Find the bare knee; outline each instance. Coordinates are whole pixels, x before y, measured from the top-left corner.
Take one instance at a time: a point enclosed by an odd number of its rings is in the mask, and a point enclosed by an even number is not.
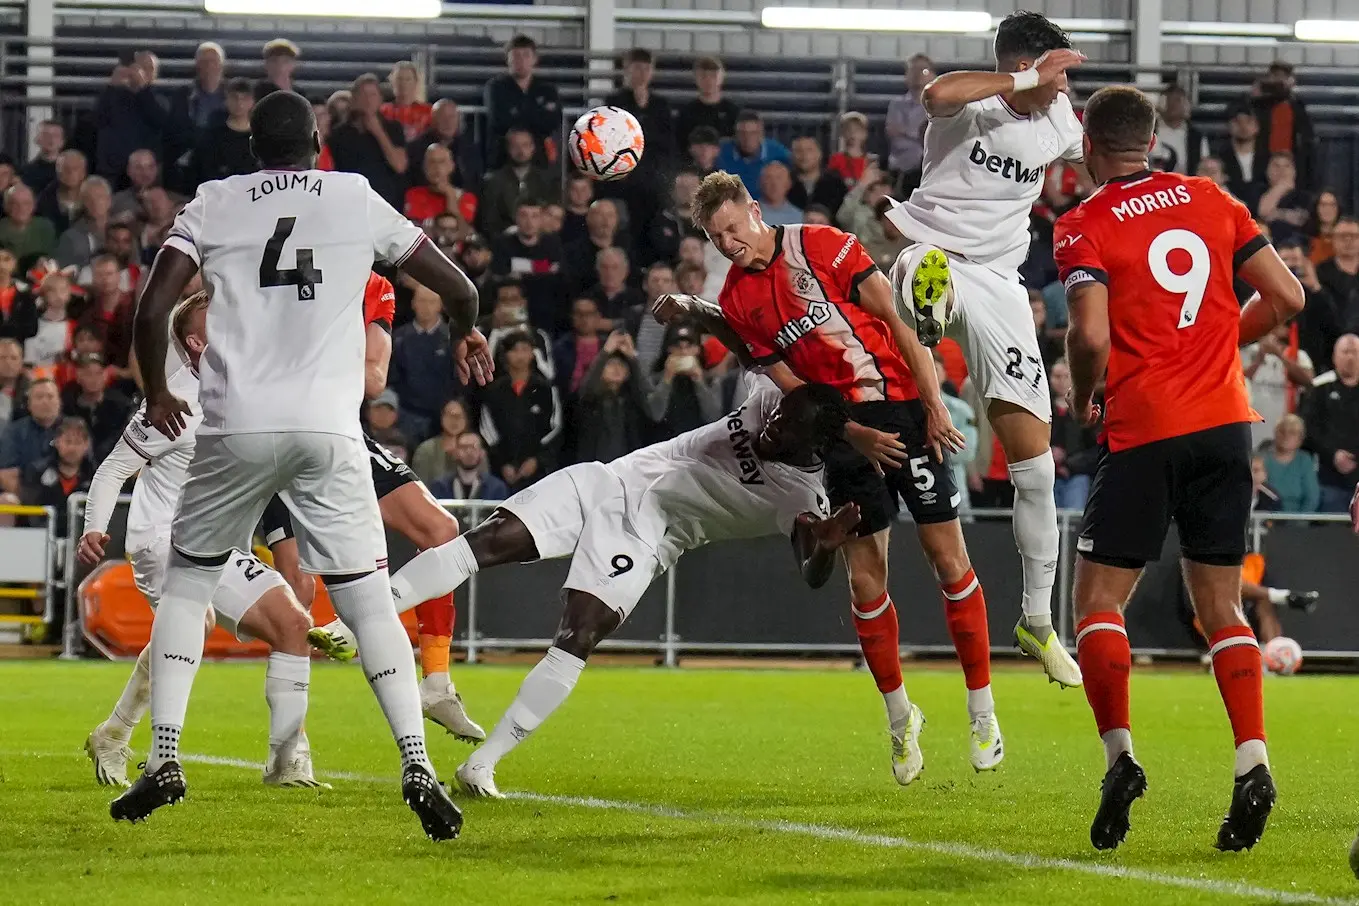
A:
[[[1241,608],[1241,582],[1239,565],[1220,566],[1185,560],[1183,566],[1194,610],[1205,633],[1209,637],[1229,627],[1249,625]]]
[[[240,627],[247,634],[260,639],[277,652],[304,656],[309,654],[307,635],[313,625],[310,617],[288,591],[277,587],[264,595],[247,613]]]
[[[841,549],[848,575],[852,601],[856,603],[866,603],[877,599],[885,593],[888,570],[886,552],[887,540],[885,531],[872,536],[852,540]]]
[[[1140,577],[1141,569],[1123,568],[1095,562],[1079,557],[1076,563],[1074,589],[1073,593],[1077,620],[1082,620],[1096,613],[1122,613]]]
[[[291,569],[282,574],[298,604],[302,610],[309,612],[314,601],[316,589],[315,578],[298,567]]]
[[[441,508],[435,506],[433,510],[427,512],[422,510],[418,517],[412,521],[409,540],[421,550],[426,550],[443,545],[458,538],[458,524],[455,518]]]
[[[957,582],[965,576],[971,567],[960,523],[955,519],[947,522],[918,525],[918,535],[925,555],[936,575],[938,581],[945,584]]]
[[[1017,463],[1040,456],[1050,449],[1051,437],[1051,426],[1023,407],[1004,400],[991,400],[988,406],[988,418],[1005,454],[1008,462]]]
[[[583,660],[588,658],[598,643],[611,634],[621,622],[619,613],[594,596],[583,592],[571,590],[566,593],[566,607],[553,643],[556,647]]]
[[[521,520],[513,514],[503,509],[496,509],[488,519],[466,534],[468,544],[479,567],[483,568],[510,562],[524,562],[538,559],[539,555],[531,534]]]

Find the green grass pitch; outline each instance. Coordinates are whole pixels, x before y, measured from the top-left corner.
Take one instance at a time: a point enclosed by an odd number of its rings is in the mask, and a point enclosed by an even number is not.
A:
[[[909,789],[891,780],[881,703],[867,675],[822,670],[677,671],[603,666],[588,669],[572,698],[544,727],[500,765],[499,786],[521,799],[466,802],[462,839],[441,846],[426,842],[396,789],[397,758],[385,724],[357,668],[318,664],[313,676],[309,728],[318,772],[334,783],[333,791],[266,790],[255,767],[266,751],[262,664],[208,664],[198,673],[183,750],[220,763],[189,762],[189,800],[134,827],[109,820],[110,790],[97,786],[81,748],[86,734],[108,711],[129,670],[122,664],[3,663],[0,680],[0,904],[416,903],[1079,904],[1342,902],[1359,894],[1345,857],[1358,820],[1354,678],[1300,677],[1266,682],[1271,754],[1281,797],[1264,840],[1251,854],[1219,854],[1210,847],[1230,793],[1231,734],[1210,675],[1184,672],[1134,672],[1135,746],[1151,780],[1147,798],[1135,806],[1130,840],[1115,854],[1095,854],[1087,838],[1104,763],[1082,693],[1049,686],[1035,667],[998,670],[994,686],[1009,755],[997,773],[977,776],[967,763],[963,680],[954,670],[908,670],[908,689],[927,714],[924,776]],[[478,666],[454,669],[471,713],[489,728],[511,699],[526,668]],[[469,750],[449,737],[431,735],[431,754],[446,779]],[[133,746],[145,752],[145,726]]]

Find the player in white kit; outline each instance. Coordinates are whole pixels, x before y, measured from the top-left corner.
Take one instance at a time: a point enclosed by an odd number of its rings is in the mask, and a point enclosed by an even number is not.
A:
[[[211,601],[217,620],[243,640],[257,638],[271,646],[264,691],[270,712],[269,753],[263,779],[269,785],[315,787],[309,747],[301,724],[306,713],[310,671],[308,632],[312,623],[282,576],[245,549],[232,550]],[[166,438],[144,421],[144,406],[131,417],[118,443],[100,465],[91,483],[78,559],[90,567],[102,561],[109,538],[107,530],[121,487],[134,474],[139,474],[128,513],[125,547],[137,587],[155,608],[159,600],[170,555],[170,526],[192,456],[201,409],[186,417],[185,430],[175,439]],[[92,731],[85,744],[100,783],[127,787],[128,738],[149,706],[149,669],[151,648],[145,647],[111,716]],[[206,347],[207,292],[199,292],[177,305],[171,318],[172,346],[166,366],[167,380],[172,391],[198,409],[198,364]]]
[[[1014,634],[1021,650],[1041,661],[1050,678],[1064,686],[1080,686],[1082,674],[1052,628],[1051,600],[1059,548],[1054,490],[1055,465],[1050,448],[1051,399],[1027,294],[1017,274],[1028,253],[1030,209],[1040,196],[1048,165],[1059,159],[1079,163],[1082,158],[1082,130],[1066,94],[1066,71],[1084,59],[1061,29],[1037,13],[1015,12],[998,25],[995,40],[996,72],[958,71],[939,76],[924,89],[921,100],[929,116],[921,183],[908,200],[892,207],[886,215],[912,244],[902,251],[890,274],[896,302],[903,317],[914,321],[922,344],[937,345],[948,322],[959,323],[970,377],[987,403],[987,416],[1004,451],[1015,490],[1013,526],[1024,577],[1022,613]]]
[[[423,719],[408,638],[394,610],[386,567],[385,539],[358,416],[364,390],[364,289],[375,258],[397,264],[441,296],[448,312],[459,373],[484,383],[492,370],[485,340],[473,327],[477,311],[476,287],[420,231],[374,192],[362,175],[314,170],[320,144],[311,105],[298,94],[279,91],[258,102],[251,114],[251,145],[262,171],[206,183],[178,217],[156,259],[137,310],[134,341],[146,388],[146,417],[171,438],[182,432],[187,405],[169,388],[164,368],[168,338],[165,318],[184,287],[200,268],[212,300],[208,315],[209,346],[200,363],[202,420],[180,505],[171,528],[172,552],[151,638],[151,702],[153,742],[143,774],[109,809],[115,819],[138,820],[185,797],[186,784],[177,749],[191,688],[202,652],[204,616],[230,551],[243,543],[274,494],[283,493],[293,516],[302,567],[326,581],[332,602],[365,651],[364,671],[391,728],[402,757],[402,794],[432,840],[457,837],[463,817],[437,780],[425,749]]]
[[[791,536],[802,577],[815,589],[829,579],[836,550],[850,537],[861,516],[856,504],[846,504],[830,516],[823,483],[824,451],[841,435],[850,413],[840,392],[823,384],[804,384],[784,395],[763,377],[740,407],[716,422],[606,463],[581,463],[552,474],[502,504],[483,524],[448,544],[420,553],[392,578],[400,597],[436,596],[451,591],[480,569],[505,563],[572,556],[564,589],[565,611],[551,649],[525,679],[516,698],[488,738],[455,773],[460,785],[472,795],[500,797],[493,778],[496,763],[538,726],[568,697],[595,645],[625,621],[653,580],[672,566],[683,552],[722,539],[758,537],[776,532]]]

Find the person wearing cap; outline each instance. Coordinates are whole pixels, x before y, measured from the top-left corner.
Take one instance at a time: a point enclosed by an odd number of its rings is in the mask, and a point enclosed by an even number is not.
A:
[[[692,325],[681,323],[666,331],[663,354],[657,362],[646,399],[650,417],[658,424],[658,439],[670,438],[713,422],[723,413],[721,396],[704,371],[700,332]]]
[[[301,52],[294,42],[280,36],[264,44],[262,53],[266,76],[255,83],[254,90],[255,100],[260,100],[272,92],[282,90],[305,94],[292,79]]]
[[[397,393],[390,388],[386,388],[368,404],[367,419],[370,434],[375,436],[382,433],[396,430],[400,412],[400,401]]]
[[[131,401],[118,391],[108,387],[108,373],[103,355],[97,353],[85,353],[74,356],[75,380],[62,390],[62,411],[65,416],[83,419],[89,429],[93,454],[96,461],[100,461],[112,450],[132,412]]]
[[[839,123],[839,150],[831,156],[826,168],[831,172],[839,174],[843,179],[847,188],[853,188],[863,177],[866,168],[870,162],[876,164],[877,156],[868,154],[866,150],[868,135],[868,121],[865,115],[856,111],[850,111],[841,116]]]
[[[1255,113],[1247,105],[1239,105],[1229,111],[1228,137],[1219,144],[1215,152],[1221,162],[1229,192],[1244,203],[1254,214],[1267,183],[1268,153],[1260,139],[1260,124]]]
[[[1268,154],[1286,153],[1292,155],[1296,166],[1298,187],[1305,190],[1314,188],[1312,180],[1315,137],[1312,122],[1303,102],[1296,93],[1293,64],[1277,59],[1269,67],[1265,76],[1253,84],[1249,102],[1260,124],[1261,142]]]
[[[765,165],[772,162],[788,163],[790,159],[789,151],[780,141],[765,137],[765,126],[760,114],[752,110],[743,110],[737,117],[734,138],[723,140],[715,163],[717,168],[738,176],[752,197],[759,197],[759,176]]]
[[[513,37],[506,48],[507,71],[490,79],[484,88],[483,101],[487,116],[485,153],[488,169],[498,168],[506,158],[506,136],[515,127],[526,129],[534,138],[538,156],[550,162],[556,160],[556,139],[563,127],[558,88],[535,74],[538,58],[536,42],[527,35],[520,34]]]
[[[69,507],[67,501],[72,494],[89,490],[95,467],[90,455],[91,447],[90,432],[85,422],[78,418],[64,418],[56,425],[54,437],[49,448],[42,457],[28,464],[21,472],[19,497],[24,505],[52,507],[55,511],[55,526],[57,537],[66,537]]]

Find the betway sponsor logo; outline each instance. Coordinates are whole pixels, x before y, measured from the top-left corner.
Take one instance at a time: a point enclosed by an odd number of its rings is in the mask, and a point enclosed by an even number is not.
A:
[[[998,174],[1007,179],[1012,179],[1018,184],[1041,182],[1045,172],[1045,167],[1041,165],[1033,168],[1025,168],[1022,162],[1010,157],[1003,157],[988,153],[978,139],[969,153],[969,159],[973,164],[983,167],[990,172]]]
[[[817,327],[828,322],[831,316],[830,306],[826,303],[812,302],[808,304],[807,314],[789,321],[780,328],[775,335],[775,342],[780,349],[786,349],[802,338],[813,332]]]
[[[739,481],[746,485],[764,485],[758,461],[752,449],[753,437],[746,428],[743,420],[744,409],[739,409],[728,416],[727,424],[733,451],[736,457],[740,471]]]

